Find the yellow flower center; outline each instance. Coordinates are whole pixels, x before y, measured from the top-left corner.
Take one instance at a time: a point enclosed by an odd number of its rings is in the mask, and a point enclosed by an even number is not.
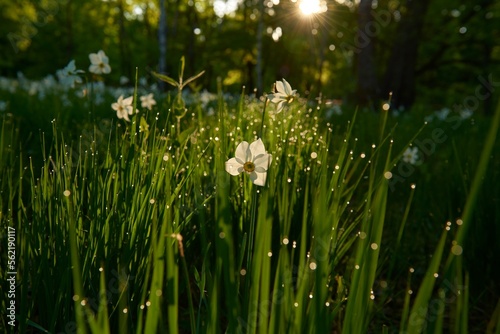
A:
[[[249,173],[253,172],[255,169],[255,164],[252,162],[249,161],[247,162],[243,165],[244,170]]]

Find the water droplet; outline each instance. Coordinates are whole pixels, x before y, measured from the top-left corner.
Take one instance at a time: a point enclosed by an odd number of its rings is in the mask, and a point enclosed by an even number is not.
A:
[[[158,291],[157,289],[155,293],[156,295],[157,296],[161,296],[162,294],[162,292],[159,288]]]
[[[452,245],[451,251],[454,255],[458,255],[457,256],[462,254],[463,252],[463,248],[459,245],[454,245],[453,247]]]
[[[240,275],[245,276],[247,272],[246,269],[242,268],[240,271]]]
[[[311,156],[312,159],[316,159],[317,157],[317,153],[316,152],[312,152],[310,156]]]
[[[268,257],[272,257],[272,252],[270,251],[267,253]]]
[[[124,308],[123,311],[124,314],[128,313],[128,309],[126,308]]]
[[[289,244],[289,240],[286,236],[282,241],[284,245],[288,245]]]
[[[456,224],[460,226],[461,224],[462,226],[463,222],[461,219],[457,219],[456,222]]]
[[[392,173],[389,171],[388,171],[384,173],[384,177],[387,179],[391,179],[392,177]]]
[[[438,273],[434,273],[433,275],[436,279],[439,275]]]
[[[372,243],[371,246],[371,247],[373,250],[377,250],[378,249],[378,245],[376,243]]]
[[[220,238],[223,239],[225,238],[225,233],[224,232],[220,232],[219,235]]]
[[[360,267],[357,263],[355,266],[356,271],[357,269],[358,271]]]
[[[294,303],[294,307],[298,307],[299,304],[296,302]]]
[[[309,266],[311,270],[315,270],[317,268],[317,264],[315,262],[311,262],[309,265]]]
[[[63,193],[63,194],[65,197],[69,197],[71,194],[72,193],[68,190],[65,190]]]

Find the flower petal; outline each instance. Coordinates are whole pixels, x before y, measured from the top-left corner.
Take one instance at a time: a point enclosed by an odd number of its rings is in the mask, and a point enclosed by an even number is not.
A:
[[[92,64],[98,64],[100,61],[100,57],[95,53],[91,53],[90,55],[89,53],[89,58]]]
[[[124,99],[123,100],[123,104],[126,105],[132,105],[133,100],[133,96],[129,96],[131,97],[128,97]]]
[[[260,186],[264,186],[266,182],[267,174],[266,172],[262,173],[259,173],[254,171],[250,174],[250,178],[252,182],[256,185]]]
[[[276,81],[275,87],[277,92],[280,93],[287,95],[286,94],[285,88],[283,82],[279,81]]]
[[[293,95],[292,89],[289,83],[283,78],[282,80],[283,84],[284,92],[286,95]]]
[[[241,163],[240,164],[236,158],[232,158],[225,162],[225,170],[230,174],[234,176],[239,175],[243,170],[243,166]]]
[[[109,59],[108,58],[103,50],[99,50],[101,51],[98,51],[98,56],[99,56],[101,61],[105,63],[108,63]]]
[[[235,153],[235,159],[242,165],[246,162],[251,160],[247,160],[247,151],[249,147],[249,146],[248,142],[244,141],[242,141],[237,147]]]
[[[263,154],[256,157],[253,162],[254,162],[255,166],[257,172],[260,172],[267,171],[267,170],[270,165],[272,161],[272,156],[273,155],[265,153],[267,154]]]
[[[251,143],[249,148],[252,154],[252,160],[247,160],[254,162],[255,157],[265,154],[266,154],[265,146],[264,145],[261,139],[260,138],[255,141]]]

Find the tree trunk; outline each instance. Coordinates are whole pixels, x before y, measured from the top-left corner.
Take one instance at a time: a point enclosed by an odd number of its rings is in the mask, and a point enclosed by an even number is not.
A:
[[[392,49],[387,68],[384,80],[384,85],[382,94],[382,98],[387,99],[392,91],[391,107],[396,108],[409,108],[414,103],[416,95],[415,82],[415,73],[421,32],[430,0],[408,0],[406,3],[406,12],[401,19]]]
[[[372,12],[372,0],[361,0],[358,9],[358,25],[357,38],[360,46],[357,58],[357,91],[356,89],[357,103],[360,105],[365,106],[369,105],[373,107],[380,94],[375,66],[374,35],[370,29],[370,24],[374,24],[374,18]]]
[[[167,48],[167,20],[165,0],[160,0],[160,15],[158,31],[159,56],[158,69],[158,73],[166,73]],[[159,80],[159,87],[161,91],[165,91],[165,82]]]

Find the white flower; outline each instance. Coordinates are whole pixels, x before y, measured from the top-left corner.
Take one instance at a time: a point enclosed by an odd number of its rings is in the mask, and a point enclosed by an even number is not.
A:
[[[250,144],[245,141],[241,142],[236,148],[235,157],[228,160],[225,164],[225,168],[228,173],[234,176],[238,175],[243,172],[249,174],[251,180],[255,185],[264,186],[266,181],[268,167],[271,164],[272,158],[271,154],[266,153],[265,146],[260,138]]]
[[[418,159],[418,148],[416,147],[410,148],[412,147],[408,147],[403,154],[403,158],[402,158],[404,162],[409,163],[413,165],[415,165]]]
[[[91,73],[98,74],[107,74],[111,72],[111,68],[109,64],[109,60],[104,51],[101,50],[97,52],[99,53],[91,53],[89,56],[90,62],[91,60],[91,65],[89,66],[89,70]]]
[[[0,101],[0,111],[5,111],[7,108],[7,102],[3,101]]]
[[[120,84],[121,85],[125,85],[129,83],[129,79],[125,76],[121,76],[119,80]]]
[[[145,95],[140,97],[141,102],[141,106],[150,110],[152,110],[152,107],[157,104],[153,97],[153,93],[149,93],[151,94]]]
[[[473,115],[473,111],[469,109],[465,108],[467,109],[461,109],[459,112],[460,117],[464,120],[469,118]]]
[[[75,84],[79,84],[82,83],[82,78],[77,74],[84,73],[82,70],[78,70],[76,69],[75,60],[71,60],[65,68],[56,71],[56,74],[60,83],[62,86],[67,87],[74,88]]]
[[[128,115],[132,115],[133,113],[133,108],[132,104],[133,100],[133,96],[124,99],[122,94],[116,102],[112,104],[112,109],[116,110],[118,119],[125,119],[126,121],[130,121]]]
[[[292,90],[291,85],[284,79],[281,81],[276,81],[275,88],[276,92],[268,95],[268,97],[272,103],[278,103],[276,112],[279,113],[283,108],[285,103],[291,103],[296,95],[296,90]]]
[[[448,116],[450,112],[450,109],[448,108],[443,108],[439,111],[436,111],[435,113],[436,117],[440,120],[445,120]]]

